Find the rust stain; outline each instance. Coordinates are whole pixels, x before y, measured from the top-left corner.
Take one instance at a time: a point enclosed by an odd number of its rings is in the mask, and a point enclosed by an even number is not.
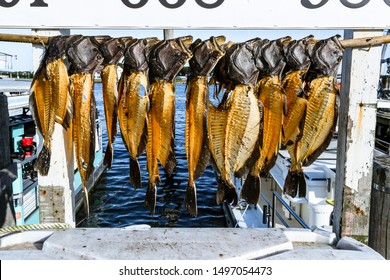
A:
[[[364,107],[363,109],[363,104],[361,101],[359,104],[359,112],[357,120],[357,133],[359,136],[362,128],[363,117],[363,113]]]
[[[365,215],[365,212],[360,208],[355,205],[352,205],[353,209],[357,215],[361,215],[361,216]]]

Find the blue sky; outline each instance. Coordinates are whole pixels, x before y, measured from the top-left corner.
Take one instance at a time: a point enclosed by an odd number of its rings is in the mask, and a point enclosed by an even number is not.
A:
[[[228,41],[241,42],[257,37],[270,39],[274,39],[286,36],[290,36],[294,39],[298,39],[306,36],[312,34],[318,39],[323,39],[338,34],[343,35],[343,30],[258,30],[220,30],[216,29],[208,30],[184,29],[176,29],[174,32],[174,37],[178,37],[187,35],[191,35],[195,38],[206,39],[212,36],[225,35]],[[17,61],[14,64],[15,71],[33,71],[32,56],[32,48],[31,44],[18,43],[0,42],[0,52],[6,53],[17,57]],[[71,30],[71,34],[96,35],[109,35],[113,37],[128,36],[132,36],[136,38],[154,37],[163,38],[163,31],[161,30],[144,29],[132,30],[118,30],[96,29],[76,29]],[[21,34],[31,35],[31,30],[27,29],[0,29],[0,33]]]

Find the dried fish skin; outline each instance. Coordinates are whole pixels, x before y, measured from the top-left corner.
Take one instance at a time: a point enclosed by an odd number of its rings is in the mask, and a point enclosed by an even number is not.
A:
[[[150,101],[150,108],[148,114],[148,136],[146,152],[147,156],[147,165],[149,176],[148,188],[146,192],[145,205],[152,215],[154,215],[156,202],[156,186],[160,184],[160,179],[158,169],[158,160],[161,164],[167,173],[171,174],[176,166],[176,158],[174,150],[174,127],[175,101],[173,81],[176,76],[188,60],[193,56],[189,48],[193,39],[191,35],[170,40],[164,40],[156,44],[150,49],[149,58],[149,80],[151,84],[149,97]]]
[[[207,118],[208,96],[209,92],[208,85],[208,76],[224,53],[220,46],[225,42],[225,37],[221,36],[219,37],[212,37],[206,41],[197,40],[189,47],[194,56],[189,60],[190,68],[190,72],[188,75],[188,79],[186,97],[186,115],[185,138],[185,144],[188,167],[188,183],[185,196],[184,205],[191,215],[197,217],[197,204],[195,180],[201,176],[206,168],[210,158],[208,143],[207,124]]]

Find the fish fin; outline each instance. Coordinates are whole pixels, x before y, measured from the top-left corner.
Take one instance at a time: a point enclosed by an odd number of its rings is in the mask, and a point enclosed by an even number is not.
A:
[[[42,148],[41,152],[40,152],[34,165],[34,169],[38,171],[41,176],[47,176],[49,171],[50,165],[51,154],[51,150],[50,147],[47,147],[46,143],[45,143]]]
[[[174,149],[174,139],[172,136],[171,143],[171,149],[169,154],[164,165],[164,167],[165,171],[169,174],[172,174],[175,168],[177,163],[176,161],[176,157]]]
[[[35,91],[33,90],[32,89],[30,95],[29,99],[29,103],[30,109],[32,113],[34,121],[37,127],[39,132],[43,135],[43,132],[41,122],[39,116],[37,105],[35,97]]]
[[[168,174],[172,174],[176,166],[176,159],[175,152],[173,151],[171,151],[166,161],[166,163],[164,167],[165,170]]]
[[[84,210],[86,214],[86,215],[88,219],[90,214],[89,207],[89,200],[88,191],[86,187],[84,187],[83,190],[83,198]]]
[[[108,142],[107,146],[103,162],[107,167],[107,168],[111,169],[112,168],[113,156],[112,146]]]
[[[87,183],[94,170],[95,149],[95,144],[96,146],[95,139],[95,134],[96,126],[95,128],[96,122],[96,103],[94,95],[92,94],[91,100],[90,102],[91,106],[90,115],[91,122],[90,127],[90,140],[91,142],[89,146],[89,161],[86,173],[86,181]]]
[[[241,191],[241,197],[246,200],[247,203],[256,205],[258,203],[260,192],[261,187],[260,178],[259,176],[254,176],[250,174],[248,174]]]
[[[141,175],[140,167],[139,164],[138,160],[134,159],[130,157],[130,182],[134,187],[136,189],[142,188]]]
[[[218,181],[217,198],[217,203],[218,205],[223,202],[226,202],[230,204],[236,205],[238,202],[238,198],[235,186],[232,183],[221,180]]]
[[[196,169],[195,167],[194,178],[195,180],[202,176],[207,166],[207,165],[210,161],[210,151],[208,145],[207,126],[205,126],[204,131],[203,139],[202,144],[202,148],[197,164]]]
[[[293,171],[289,170],[285,180],[284,188],[283,192],[290,196],[294,198],[297,194],[299,189],[299,197],[304,197],[306,194],[306,186],[305,177],[303,171]]]
[[[150,215],[153,216],[155,212],[156,200],[156,196],[157,192],[156,187],[156,183],[152,182],[149,182],[148,187],[146,191],[145,206],[150,212]]]
[[[192,186],[188,185],[186,191],[185,199],[184,201],[184,205],[187,210],[190,214],[191,216],[196,217],[198,213],[197,206],[197,202],[196,187],[194,183]]]
[[[141,136],[139,145],[138,146],[138,152],[137,150],[138,156],[142,154],[145,150],[147,145],[148,131],[148,123],[146,119],[145,121],[144,130]]]
[[[268,176],[270,170],[272,169],[275,164],[277,157],[278,153],[276,153],[272,155],[271,159],[267,162],[265,164],[263,169],[261,170],[260,177],[262,177],[264,178]]]
[[[194,174],[194,179],[197,179],[202,176],[210,160],[210,152],[208,148],[204,148],[201,154],[197,165]]]
[[[66,113],[62,122],[62,126],[66,131],[69,128],[71,123],[72,123],[73,115],[73,104],[70,95],[68,97],[68,103],[66,111]]]

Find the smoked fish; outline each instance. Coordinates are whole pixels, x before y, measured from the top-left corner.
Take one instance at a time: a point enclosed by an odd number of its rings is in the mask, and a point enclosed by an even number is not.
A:
[[[113,145],[117,131],[117,113],[118,109],[117,72],[117,65],[120,59],[123,57],[125,48],[125,42],[120,38],[108,38],[100,43],[100,50],[104,59],[102,64],[103,68],[101,71],[102,86],[104,110],[106,123],[106,128],[108,136],[108,141],[103,163],[111,170],[114,152]]]
[[[208,96],[209,92],[208,85],[208,76],[224,53],[223,49],[221,49],[221,45],[226,41],[223,35],[218,37],[212,37],[206,41],[197,40],[191,45],[190,49],[193,54],[192,58],[189,60],[190,70],[187,81],[186,104],[185,144],[188,167],[188,183],[185,196],[184,205],[191,215],[197,217],[197,202],[195,180],[202,175],[210,159],[210,153],[208,148],[207,119]]]
[[[156,202],[156,186],[160,184],[160,180],[158,162],[159,161],[167,173],[171,174],[176,166],[176,158],[174,150],[174,127],[175,101],[173,80],[188,60],[193,56],[189,49],[193,39],[192,36],[187,36],[169,40],[164,40],[156,44],[150,51],[149,64],[149,70],[150,92],[149,96],[150,102],[150,108],[148,114],[148,136],[146,152],[147,158],[147,167],[149,175],[148,187],[146,192],[145,205],[152,215],[154,215]]]
[[[95,146],[95,134],[96,104],[93,92],[94,84],[94,72],[100,66],[103,61],[103,56],[99,50],[99,43],[92,37],[83,37],[72,43],[67,50],[68,58],[70,65],[69,73],[70,75],[70,91],[72,96],[74,108],[73,127],[73,139],[75,147],[75,154],[78,170],[81,177],[84,196],[84,206],[88,217],[89,215],[89,207],[87,183],[94,170]]]
[[[148,74],[149,69],[148,60],[149,49],[159,41],[155,38],[149,38],[147,39],[134,39],[128,42],[125,53],[124,68],[119,83],[119,95],[118,116],[121,133],[124,144],[130,155],[130,183],[137,189],[142,187],[141,174],[138,158],[145,150],[147,139],[147,115],[149,106],[148,87],[149,89]]]
[[[285,37],[277,40],[267,42],[259,48],[257,55],[258,66],[261,64],[259,81],[256,86],[257,94],[259,100],[263,106],[263,123],[262,138],[258,147],[260,149],[259,156],[248,175],[245,181],[242,189],[241,196],[249,203],[257,204],[260,191],[260,176],[265,176],[274,165],[279,149],[281,141],[283,120],[285,113],[285,93],[281,83],[281,75],[286,64],[283,51],[284,47],[288,44],[291,39],[290,37]]]
[[[72,121],[73,113],[72,102],[69,91],[69,81],[67,67],[64,61],[66,54],[66,45],[69,40],[69,37],[57,36],[50,39],[49,44],[41,63],[33,79],[30,91],[30,107],[33,113],[35,122],[39,131],[43,138],[43,147],[34,166],[35,170],[39,171],[40,175],[45,176],[48,174],[50,166],[52,136],[54,131],[55,123],[61,124],[66,131],[69,128]]]
[[[336,35],[328,39],[319,41],[314,45],[311,56],[312,63],[310,68],[312,80],[308,81],[306,89],[307,101],[307,107],[303,125],[298,140],[292,145],[288,146],[288,150],[291,156],[291,165],[285,181],[284,192],[294,198],[298,193],[300,198],[306,196],[306,184],[302,167],[312,164],[327,147],[332,139],[338,115],[338,90],[336,86],[337,78],[337,70],[342,59],[343,55],[343,49]]]
[[[233,45],[226,52],[225,57],[214,76],[215,80],[222,84],[228,85],[224,97],[219,105],[215,107],[210,101],[208,117],[208,126],[209,144],[212,165],[215,171],[219,176],[217,194],[217,204],[224,202],[235,204],[239,201],[235,186],[232,180],[233,176],[238,177],[243,177],[245,170],[249,170],[254,162],[252,159],[260,138],[261,132],[262,106],[258,101],[254,93],[254,88],[259,72],[255,64],[254,55],[253,51],[262,41],[258,38]]]
[[[296,141],[299,134],[299,125],[305,113],[307,102],[304,92],[305,82],[305,77],[311,63],[308,50],[316,41],[311,35],[300,40],[294,40],[289,43],[285,52],[286,61],[288,70],[282,81],[282,86],[286,93],[287,105],[287,113],[283,123],[282,143],[284,146],[291,145]]]

